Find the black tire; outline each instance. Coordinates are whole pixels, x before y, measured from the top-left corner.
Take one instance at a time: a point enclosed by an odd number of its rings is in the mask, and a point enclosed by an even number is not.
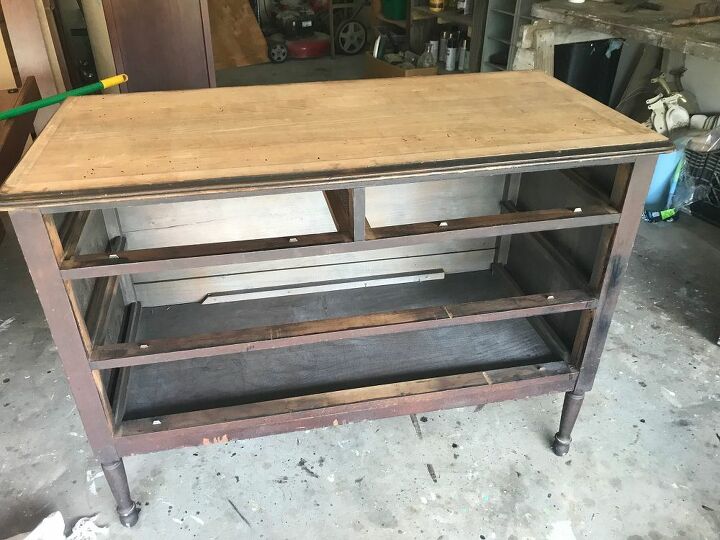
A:
[[[341,53],[347,55],[355,55],[361,53],[365,48],[367,41],[367,31],[363,24],[355,19],[346,19],[339,23],[335,31],[335,41],[336,49]]]
[[[288,50],[286,44],[282,42],[270,42],[268,46],[268,57],[272,63],[282,63],[286,61],[288,57]]]

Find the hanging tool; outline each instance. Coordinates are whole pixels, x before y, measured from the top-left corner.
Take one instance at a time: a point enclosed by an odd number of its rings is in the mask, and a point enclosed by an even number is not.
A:
[[[128,77],[125,73],[107,78],[95,83],[77,88],[69,91],[57,94],[4,111],[0,112],[0,120],[6,120],[12,118],[37,110],[41,108],[60,103],[71,96],[79,96],[86,95],[101,91],[121,84],[127,82]]]
[[[720,1],[715,0],[715,1],[697,3],[690,18],[679,19],[672,21],[672,26],[680,27],[685,26],[690,26],[720,21]]]

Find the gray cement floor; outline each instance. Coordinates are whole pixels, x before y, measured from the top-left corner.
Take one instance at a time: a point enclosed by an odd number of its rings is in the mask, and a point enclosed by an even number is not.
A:
[[[217,84],[222,87],[229,86],[241,86],[263,84],[277,84],[334,80],[344,80],[359,79],[363,77],[365,72],[365,54],[360,54],[353,56],[338,55],[334,58],[326,57],[311,59],[292,59],[280,64],[269,63],[237,68],[230,68],[217,71]]]
[[[0,248],[0,422],[0,539],[28,529],[53,510],[61,510],[69,521],[99,512],[99,523],[110,525],[112,539],[318,538],[543,539],[716,539],[720,537],[720,348],[715,343],[720,326],[720,232],[689,217],[675,224],[642,225],[597,382],[581,413],[569,456],[557,459],[548,448],[560,415],[560,395],[426,414],[415,425],[406,417],[128,458],[126,462],[133,493],[144,505],[138,527],[124,530],[115,521],[113,502],[86,440],[35,294],[12,234]]]

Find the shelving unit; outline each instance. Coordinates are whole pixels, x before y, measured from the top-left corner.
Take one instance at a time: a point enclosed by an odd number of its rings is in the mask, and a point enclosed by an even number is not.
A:
[[[489,0],[487,20],[485,27],[481,71],[505,71],[511,64],[516,51],[520,26],[532,22],[531,11],[533,0]]]
[[[451,86],[442,76],[297,84],[289,96],[268,87],[225,88],[209,91],[92,96],[67,101],[0,191],[0,204],[10,215],[59,352],[86,432],[116,499],[121,522],[131,527],[138,519],[122,460],[123,456],[196,445],[557,392],[567,392],[554,449],[559,456],[569,451],[570,433],[586,391],[592,387],[657,154],[672,148],[668,140],[540,72],[456,75]],[[152,306],[140,302],[137,275],[215,275],[235,265],[317,260],[309,281],[335,255],[369,264],[381,250],[401,249],[396,261],[429,244],[446,247],[414,274],[433,274],[433,280],[214,304],[173,300],[161,279]],[[334,230],[277,236],[261,231],[253,238],[233,239],[204,232],[194,244],[170,241],[144,248],[128,247],[129,238],[109,216],[136,216],[128,228],[137,232],[140,212],[166,223],[168,205],[202,201],[204,212],[191,227],[202,232],[204,218],[231,201],[250,197],[276,217],[278,195],[323,197]],[[378,221],[371,201],[383,203],[385,189],[419,185],[447,193],[458,180],[465,182],[465,196],[478,200],[478,211],[460,217],[447,206],[441,219]],[[473,269],[451,266],[450,244],[474,241]]]

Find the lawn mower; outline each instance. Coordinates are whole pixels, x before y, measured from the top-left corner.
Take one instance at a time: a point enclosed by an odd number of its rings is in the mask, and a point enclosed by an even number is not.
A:
[[[330,45],[328,8],[325,0],[275,0],[272,11],[273,25],[263,29],[268,41],[268,56],[273,63],[280,63],[290,58],[317,58],[330,54]],[[360,53],[365,47],[367,39],[367,30],[356,18],[364,4],[364,0],[354,0],[353,2],[333,5],[336,50],[341,54],[352,55]]]

